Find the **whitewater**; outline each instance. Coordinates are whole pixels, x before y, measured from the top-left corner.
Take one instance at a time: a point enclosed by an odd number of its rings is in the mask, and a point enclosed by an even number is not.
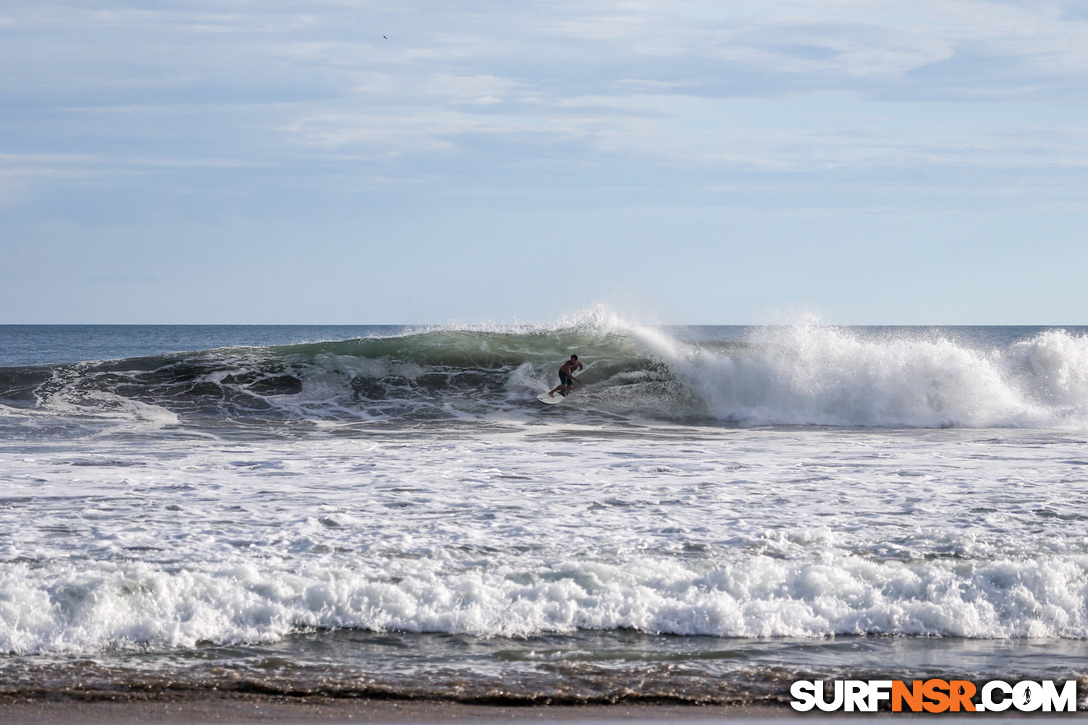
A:
[[[1088,640],[1088,333],[1084,328],[842,328],[805,320],[795,324],[742,328],[639,326],[600,311],[551,326],[452,326],[429,328],[0,328],[0,695],[134,696],[159,688],[597,703],[661,698],[695,702],[785,699],[796,677],[1022,676],[1084,679]],[[573,352],[587,363],[582,386],[559,406],[541,406],[534,397],[557,384],[556,369]]]

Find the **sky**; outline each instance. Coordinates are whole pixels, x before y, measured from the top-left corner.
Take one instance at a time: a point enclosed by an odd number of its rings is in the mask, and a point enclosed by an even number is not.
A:
[[[642,321],[679,324],[754,324],[806,312],[830,324],[1085,324],[1088,295],[1088,6],[1081,0],[893,0],[597,1],[137,0],[6,0],[0,14],[0,323],[419,324],[556,321],[599,304]]]

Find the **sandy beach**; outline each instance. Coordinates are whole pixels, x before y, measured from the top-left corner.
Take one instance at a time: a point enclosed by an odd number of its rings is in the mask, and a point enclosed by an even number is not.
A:
[[[0,703],[0,722],[45,724],[58,723],[126,723],[149,722],[174,723],[328,723],[351,722],[388,723],[487,722],[518,720],[538,722],[567,722],[590,723],[633,720],[641,722],[701,721],[726,719],[747,722],[782,719],[796,714],[785,705],[660,705],[654,704],[563,706],[491,706],[442,701],[426,701],[326,698],[296,698],[253,695],[220,697],[110,701],[8,699]]]
[[[39,725],[88,723],[229,723],[239,725],[250,723],[489,723],[501,721],[529,721],[539,723],[577,723],[581,725],[627,721],[646,723],[731,721],[737,723],[777,722],[789,718],[815,718],[825,722],[856,722],[872,718],[874,714],[810,713],[801,716],[785,704],[703,705],[651,704],[566,706],[498,706],[439,701],[313,697],[301,698],[255,695],[227,695],[198,698],[130,700],[51,700],[11,699],[0,701],[0,723]],[[1083,721],[1088,713],[1081,711],[1074,714],[1039,713],[1035,714],[1012,713],[951,716],[958,721],[1003,722],[1030,718],[1056,722]],[[875,715],[882,718],[937,719],[948,721],[949,717],[880,712]]]

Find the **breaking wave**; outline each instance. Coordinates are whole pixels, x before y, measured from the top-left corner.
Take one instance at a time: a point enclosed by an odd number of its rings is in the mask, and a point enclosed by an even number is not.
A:
[[[554,329],[429,329],[401,335],[262,348],[236,348],[55,366],[0,369],[0,411],[4,416],[37,414],[140,420],[164,426],[199,419],[397,421],[477,419],[526,411],[541,415],[532,398],[553,386],[557,366],[573,352],[589,363],[577,404],[562,406],[564,416],[587,410],[656,420],[715,421],[739,425],[770,424],[899,427],[1059,427],[1084,425],[1088,418],[1088,335],[1061,329],[1044,330],[1001,344],[974,344],[957,339],[947,331],[873,330],[834,327],[811,323],[748,329],[739,339],[690,339],[684,328],[653,328],[630,325],[608,315],[595,314]]]
[[[1088,638],[1088,559],[1051,557],[1036,561],[944,562],[875,562],[852,557],[828,557],[821,562],[788,561],[759,556],[708,570],[664,559],[646,559],[624,563],[572,562],[523,571],[508,565],[443,573],[435,561],[406,559],[398,565],[387,561],[370,573],[339,567],[294,571],[263,571],[250,564],[172,573],[151,565],[107,563],[42,572],[16,565],[0,572],[0,651],[22,653],[91,651],[105,647],[192,647],[201,642],[248,643],[277,640],[294,632],[339,628],[385,631],[464,633],[482,636],[523,636],[591,630],[629,629],[651,633],[729,637],[816,637],[847,634],[895,634],[989,638],[1031,637]]]

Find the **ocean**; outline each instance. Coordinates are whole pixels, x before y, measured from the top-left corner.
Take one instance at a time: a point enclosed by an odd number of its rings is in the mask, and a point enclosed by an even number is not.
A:
[[[138,698],[238,692],[459,700],[478,703],[785,702],[795,679],[1077,679],[1084,694],[1088,666],[1088,327],[834,327],[811,321],[763,327],[640,326],[599,310],[552,326],[0,326],[0,696],[27,698]],[[534,397],[558,384],[556,370],[574,352],[588,365],[576,390],[558,406],[543,406]]]

